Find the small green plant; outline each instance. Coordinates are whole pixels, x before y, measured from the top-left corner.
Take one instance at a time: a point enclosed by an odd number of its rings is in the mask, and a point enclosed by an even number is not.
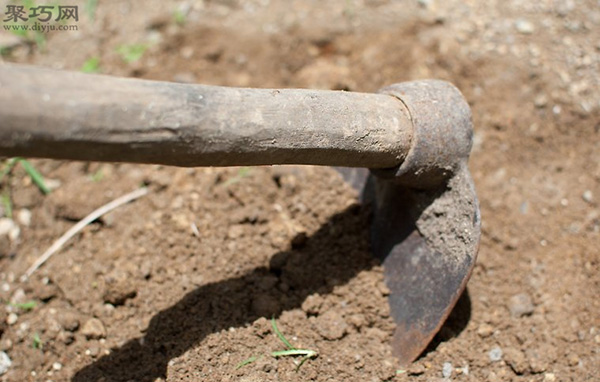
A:
[[[176,25],[180,26],[184,26],[186,24],[187,20],[187,16],[185,12],[181,10],[178,9],[174,11],[173,15],[173,19]]]
[[[30,162],[22,158],[17,157],[6,160],[0,171],[0,186],[4,179],[13,169],[17,164],[21,164],[21,165],[34,184],[45,194],[51,193],[51,189],[47,186],[43,177]],[[12,205],[9,188],[5,188],[0,196],[0,203],[3,207],[5,216],[12,219]]]
[[[43,50],[46,45],[46,38],[45,34],[41,31],[37,30],[32,31],[27,29],[11,29],[11,33],[26,40],[27,42],[31,43],[35,43],[39,50]]]
[[[85,11],[89,19],[93,21],[95,18],[98,0],[86,0],[85,7],[84,5]]]
[[[6,160],[3,167],[0,171],[0,182],[2,182],[3,178],[11,171],[13,167],[17,164],[18,158],[13,158]]]
[[[35,332],[32,338],[32,347],[35,349],[42,349],[43,345],[43,343],[40,337],[39,333]]]
[[[104,173],[101,168],[94,172],[94,173],[89,175],[91,181],[92,180],[94,182],[100,182],[104,177]]]
[[[238,364],[237,364],[235,368],[236,370],[241,368],[242,367],[252,363],[256,361],[261,358],[262,358],[262,354],[261,356],[253,356],[247,359],[242,361]]]
[[[148,47],[146,44],[125,44],[117,47],[116,51],[124,62],[129,64],[137,61],[141,59]]]
[[[306,349],[299,349],[293,346],[280,331],[277,326],[274,318],[271,319],[271,324],[274,332],[280,340],[288,349],[276,351],[270,353],[271,356],[276,358],[290,356],[302,356],[302,358],[296,367],[296,372],[307,360],[318,357],[318,352],[314,350]],[[238,369],[254,362],[261,358],[263,356],[252,356],[236,365],[236,369]]]
[[[29,176],[35,185],[45,194],[49,194],[51,191],[45,183],[43,176],[39,173],[31,163],[25,159],[19,158],[18,161]]]
[[[92,57],[87,59],[84,63],[81,68],[82,73],[96,73],[100,72],[100,59],[97,57]]]
[[[46,45],[46,36],[42,31],[38,30],[30,30],[31,20],[29,20],[25,25],[21,25],[21,28],[12,28],[11,31],[13,34],[24,39],[28,42],[35,43],[39,50],[43,50]],[[25,9],[30,9],[36,7],[35,0],[22,0],[21,2]]]
[[[237,174],[233,177],[225,181],[222,185],[222,187],[227,187],[240,181],[244,178],[250,176],[251,172],[252,171],[250,167],[243,167],[239,169]]]
[[[277,326],[274,318],[272,318],[271,323],[274,331],[280,340],[285,344],[288,349],[279,351],[272,352],[271,355],[276,358],[280,357],[289,356],[303,356],[303,357],[297,366],[296,371],[309,359],[318,357],[318,352],[314,350],[300,349],[294,347],[283,335],[279,330]]]
[[[12,208],[12,204],[10,196],[10,194],[7,189],[0,197],[0,200],[4,210],[4,214],[7,218],[12,219],[13,215]]]
[[[17,308],[24,311],[29,311],[34,309],[37,305],[36,301],[32,300],[29,301],[21,303],[9,303],[9,305]]]

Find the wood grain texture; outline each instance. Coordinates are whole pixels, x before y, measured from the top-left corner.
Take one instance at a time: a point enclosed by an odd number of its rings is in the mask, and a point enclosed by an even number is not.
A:
[[[19,65],[1,65],[0,70],[0,156],[17,156],[99,161],[150,163],[184,166],[213,166],[291,164],[310,164],[355,167],[386,168],[400,164],[410,149],[412,125],[407,111],[399,100],[390,95],[292,89],[248,89],[171,83],[86,74]]]

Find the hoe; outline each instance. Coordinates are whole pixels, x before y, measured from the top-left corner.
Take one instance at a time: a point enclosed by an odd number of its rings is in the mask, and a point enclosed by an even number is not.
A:
[[[327,165],[335,167],[351,185],[360,191],[361,201],[372,204],[371,249],[384,266],[391,314],[397,325],[391,347],[402,365],[407,365],[418,357],[441,327],[463,291],[474,266],[480,239],[480,216],[477,198],[467,164],[472,142],[472,128],[470,108],[460,92],[448,82],[430,80],[400,83],[383,88],[376,94],[319,90],[235,88],[171,83],[86,74],[15,65],[0,65],[0,157],[22,156],[89,161],[148,163],[181,166],[243,166],[285,164]]]

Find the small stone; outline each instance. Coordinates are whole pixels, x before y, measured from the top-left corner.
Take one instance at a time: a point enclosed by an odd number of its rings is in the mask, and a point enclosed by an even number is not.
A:
[[[227,236],[228,238],[232,240],[238,239],[239,237],[243,236],[244,232],[244,227],[241,225],[233,225],[228,229]]]
[[[450,378],[452,374],[453,370],[453,367],[452,363],[448,362],[445,362],[443,365],[442,370],[442,374],[444,378]]]
[[[593,201],[593,194],[591,190],[586,190],[582,195],[582,197],[584,201],[591,204]]]
[[[362,314],[353,314],[347,318],[347,322],[353,326],[358,330],[367,325],[368,323],[364,315]]]
[[[579,364],[580,360],[577,354],[571,353],[567,356],[567,362],[569,366],[576,366]]]
[[[497,362],[501,360],[503,355],[503,352],[501,348],[497,346],[495,346],[489,351],[488,355],[491,362]]]
[[[27,298],[27,296],[22,288],[19,288],[12,294],[11,299],[12,304],[22,304],[26,302]]]
[[[97,357],[100,353],[100,348],[97,346],[91,346],[90,348],[85,351],[85,354],[90,356],[93,357]]]
[[[12,362],[9,357],[4,351],[0,351],[0,375],[2,375],[6,373],[12,364]]]
[[[106,337],[106,330],[104,325],[99,319],[95,318],[91,318],[84,324],[81,331],[84,336],[88,339],[98,339]]]
[[[420,364],[416,364],[410,366],[407,371],[407,374],[410,375],[416,376],[424,374],[426,371],[424,365]]]
[[[528,364],[525,355],[520,350],[513,348],[507,348],[504,352],[504,357],[505,361],[517,375],[521,375],[528,371]]]
[[[18,316],[15,312],[9,314],[6,320],[6,323],[9,325],[14,325],[18,320]]]
[[[488,375],[487,380],[489,382],[501,382],[501,381],[500,377],[495,373],[496,372],[490,371]]]
[[[522,19],[520,19],[516,21],[515,26],[518,32],[522,34],[532,34],[535,30],[534,24],[530,22],[530,21]]]
[[[315,315],[319,314],[323,303],[323,298],[318,294],[312,294],[314,295],[309,295],[302,304],[301,309],[306,313],[310,315]]]
[[[377,289],[381,294],[384,297],[389,296],[391,292],[388,286],[387,286],[383,283],[378,283],[377,285]]]
[[[318,316],[315,322],[316,330],[324,339],[329,340],[337,340],[342,338],[346,334],[348,327],[348,325],[340,314],[334,311],[328,311],[320,316]]]
[[[134,283],[131,279],[122,279],[111,283],[107,283],[107,288],[103,296],[104,302],[116,306],[122,305],[129,299],[136,297],[137,293],[136,287]]]
[[[533,349],[529,349],[525,352],[528,360],[529,366],[530,371],[535,374],[543,373],[547,370],[547,366],[537,350]]]
[[[539,94],[534,100],[534,105],[538,108],[544,108],[548,103],[548,97],[544,94]]]
[[[6,218],[0,218],[0,236],[7,236],[13,230],[16,225],[12,219]]]
[[[11,350],[13,345],[13,341],[9,339],[6,339],[0,343],[0,348],[2,351],[6,351]]]
[[[31,211],[27,209],[22,209],[18,211],[17,215],[17,219],[20,224],[24,226],[28,227],[31,225],[32,215]]]
[[[57,296],[60,292],[59,288],[54,284],[50,282],[43,284],[39,285],[34,292],[34,297],[44,302],[48,302]]]
[[[556,381],[556,378],[555,374],[551,373],[545,373],[544,376],[543,382],[552,382]]]
[[[8,236],[9,240],[12,242],[16,242],[20,236],[21,232],[20,227],[19,227],[16,225],[9,231]]]
[[[531,315],[534,311],[534,306],[530,295],[526,293],[521,293],[511,297],[509,301],[509,309],[512,316],[518,318],[525,316]]]
[[[68,345],[74,342],[75,338],[74,334],[71,332],[66,331],[63,331],[59,332],[56,338],[59,341],[65,344],[66,345]]]
[[[486,338],[492,335],[494,331],[494,329],[491,325],[487,324],[483,323],[485,324],[480,325],[478,329],[477,330],[477,334],[482,338]]]
[[[72,332],[76,331],[79,327],[80,323],[78,318],[76,314],[71,312],[64,312],[66,313],[62,313],[58,316],[58,320],[63,329],[67,331]]]
[[[62,369],[62,364],[58,362],[54,362],[52,365],[53,370],[58,371]]]

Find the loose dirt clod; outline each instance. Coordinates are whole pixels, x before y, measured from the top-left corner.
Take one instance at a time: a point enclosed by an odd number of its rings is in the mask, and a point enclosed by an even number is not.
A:
[[[530,295],[526,293],[521,293],[511,297],[509,303],[509,309],[512,316],[517,318],[533,314],[535,308]]]
[[[331,340],[336,340],[342,338],[346,333],[348,329],[348,325],[344,319],[339,313],[332,311],[328,311],[323,314],[317,317],[315,321],[315,326],[316,330],[324,339]]]
[[[81,327],[81,332],[86,338],[91,339],[100,339],[106,337],[107,332],[103,322],[96,318],[91,318],[83,324],[82,329]]]

